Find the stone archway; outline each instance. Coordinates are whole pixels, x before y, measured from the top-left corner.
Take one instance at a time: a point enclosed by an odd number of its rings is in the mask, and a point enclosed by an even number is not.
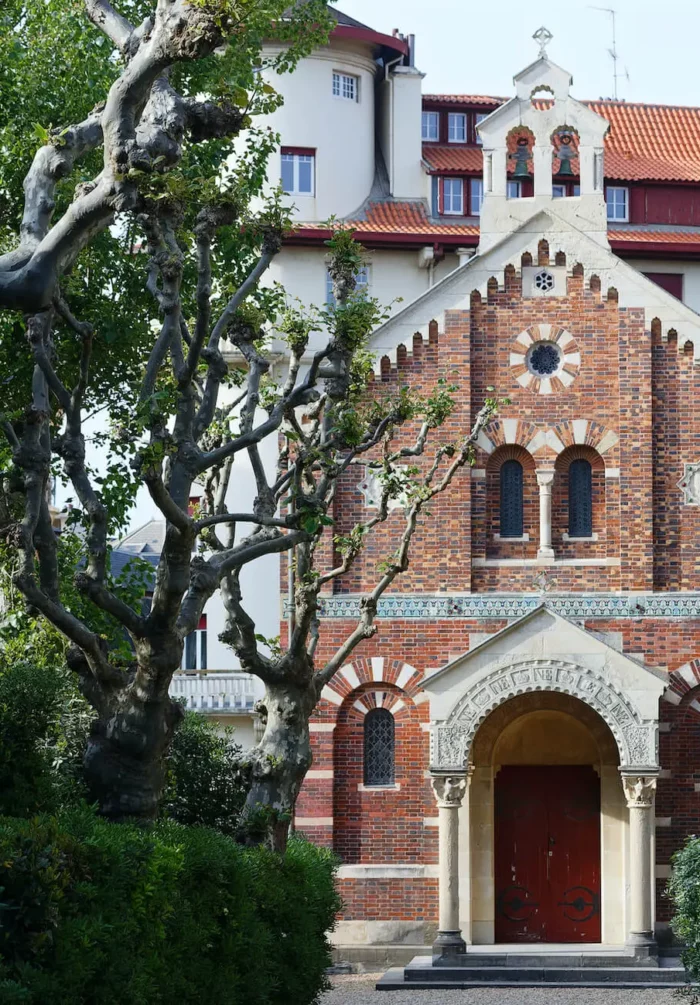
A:
[[[474,762],[476,736],[489,718],[508,703],[525,695],[541,705],[553,701],[572,700],[578,708],[577,717],[597,720],[608,735],[606,768],[613,772],[618,801],[624,801],[626,855],[625,942],[638,952],[648,954],[653,944],[653,885],[654,809],[656,778],[659,772],[657,745],[659,700],[665,689],[665,676],[612,649],[606,642],[542,606],[436,672],[423,685],[431,700],[431,773],[439,809],[440,875],[440,919],[435,951],[446,957],[464,952],[463,927],[469,940],[489,941],[493,937],[487,929],[472,932],[472,887],[493,884],[492,876],[478,864],[472,870],[470,841],[459,841],[459,830],[468,834],[470,798],[462,800],[479,767]],[[619,925],[614,938],[622,937]]]
[[[602,943],[613,945],[624,944],[627,932],[627,910],[625,886],[625,849],[627,810],[619,768],[619,751],[614,737],[598,713],[576,698],[558,692],[529,692],[515,697],[500,705],[484,719],[475,736],[470,755],[471,782],[460,820],[460,873],[466,876],[460,900],[460,924],[469,941],[478,944],[489,944],[497,941],[498,903],[498,869],[496,859],[499,821],[495,812],[495,795],[501,773],[516,765],[582,768],[589,767],[598,775],[600,792],[599,842],[600,899],[598,909]]]

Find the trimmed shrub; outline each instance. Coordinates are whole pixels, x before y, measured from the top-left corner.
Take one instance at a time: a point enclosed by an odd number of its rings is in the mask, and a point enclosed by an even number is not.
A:
[[[236,835],[247,791],[247,779],[241,763],[241,747],[234,743],[235,730],[228,728],[222,733],[202,715],[188,710],[183,721],[176,731],[168,755],[168,780],[162,806],[162,814],[182,824],[210,827],[232,836]]]
[[[340,906],[334,884],[334,861],[330,853],[303,841],[292,840],[284,858],[261,848],[241,848],[231,839],[212,830],[163,821],[151,829],[107,823],[84,807],[59,814],[28,819],[0,818],[0,1002],[28,1005],[93,1005],[114,1000],[127,1005],[312,1005],[326,986],[325,971],[331,960],[326,934]]]
[[[683,848],[674,855],[672,861],[672,874],[668,885],[667,892],[674,902],[675,912],[672,922],[672,929],[675,936],[684,947],[682,958],[690,979],[694,985],[682,991],[691,997],[693,1002],[700,1002],[700,911],[700,838],[691,835]]]

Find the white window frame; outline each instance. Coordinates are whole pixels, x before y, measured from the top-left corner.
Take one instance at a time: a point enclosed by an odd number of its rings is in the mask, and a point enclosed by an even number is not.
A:
[[[363,291],[368,293],[369,291],[371,280],[369,264],[361,267],[357,274],[355,292]],[[335,306],[335,299],[333,291],[333,281],[328,268],[326,271],[326,305],[330,307]]]
[[[605,192],[607,220],[610,222],[629,222],[629,188],[626,186],[607,186]],[[622,196],[622,214],[618,215],[617,211],[620,207],[616,197],[621,194]],[[608,198],[612,194],[612,203]]]
[[[207,635],[207,627],[199,628],[185,637],[181,667],[184,672],[192,673],[206,671],[208,668]],[[195,653],[195,667],[187,667],[188,641],[194,635]]]
[[[315,197],[316,159],[315,154],[306,154],[286,153],[282,152],[281,157],[281,164],[287,158],[291,158],[293,163],[293,186],[291,190],[284,189],[286,195],[293,195]],[[300,191],[299,186],[299,166],[302,161],[311,163],[311,187],[310,191]]]
[[[449,178],[445,177],[442,184],[443,192],[443,214],[448,215],[463,216],[465,213],[464,199],[465,195],[463,178]],[[454,200],[457,193],[459,196],[459,209],[453,208]],[[450,188],[449,200],[450,208],[448,208],[448,184]],[[459,187],[454,191],[453,186]]]
[[[469,178],[470,192],[469,191],[470,200],[470,215],[479,217],[483,200],[483,178]]]
[[[422,140],[425,142],[439,142],[440,136],[440,113],[437,111],[424,111],[422,113]],[[435,135],[429,135],[430,131],[428,127],[428,123],[433,123]]]
[[[509,180],[507,182],[507,199],[516,199],[522,197],[522,185],[521,181]]]
[[[343,101],[359,102],[360,85],[360,81],[358,76],[341,71],[333,71],[332,84],[332,89],[333,97]]]
[[[491,113],[475,113],[474,125],[474,129],[475,141],[477,145],[482,145],[482,141],[477,131],[476,130],[476,126]]]
[[[557,183],[552,185],[552,198],[567,198],[567,189],[566,184],[561,184]],[[556,195],[557,190],[560,194]]]
[[[448,113],[448,142],[463,144],[467,142],[467,127],[468,125],[466,113],[454,112]],[[461,118],[463,125],[463,135],[457,139],[455,135],[456,133],[455,125]]]

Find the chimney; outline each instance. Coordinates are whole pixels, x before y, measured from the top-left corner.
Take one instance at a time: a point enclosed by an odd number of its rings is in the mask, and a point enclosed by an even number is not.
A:
[[[408,65],[411,67],[415,67],[415,34],[408,34]]]

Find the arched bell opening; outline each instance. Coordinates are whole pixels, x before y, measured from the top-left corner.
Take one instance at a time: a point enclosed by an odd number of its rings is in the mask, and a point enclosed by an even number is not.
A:
[[[533,162],[535,142],[534,132],[527,127],[519,124],[507,133],[506,142],[507,146],[506,167],[507,176],[506,189],[506,198],[511,199],[533,196],[534,192],[533,182],[534,178],[534,166]]]
[[[469,876],[469,906],[463,924],[473,943],[519,943],[624,944],[626,931],[626,869],[627,807],[619,770],[620,756],[615,738],[604,720],[582,700],[556,692],[538,692],[519,695],[503,703],[484,720],[475,736],[471,751],[472,774],[460,853]]]

